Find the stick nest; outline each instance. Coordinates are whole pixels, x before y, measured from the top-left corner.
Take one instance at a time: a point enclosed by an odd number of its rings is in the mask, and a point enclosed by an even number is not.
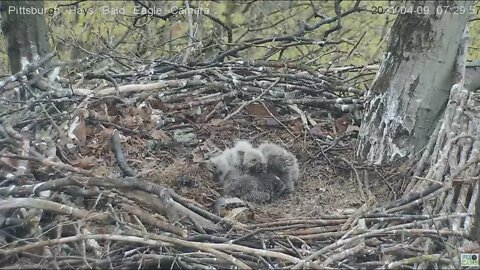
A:
[[[355,134],[358,124],[356,115],[362,110],[363,101],[360,90],[342,84],[342,74],[310,70],[304,67],[268,62],[234,62],[203,66],[186,66],[163,62],[139,66],[134,70],[110,72],[92,70],[92,58],[74,63],[50,65],[50,69],[43,67],[54,54],[2,81],[0,140],[0,265],[10,268],[160,268],[203,269],[236,267],[242,269],[277,268],[350,268],[371,267],[394,268],[421,263],[451,265],[454,254],[445,254],[438,247],[450,242],[465,252],[476,250],[467,239],[465,223],[472,223],[470,208],[453,213],[440,209],[444,202],[470,206],[477,197],[467,190],[474,184],[462,182],[464,191],[455,197],[449,176],[428,174],[433,180],[427,183],[414,174],[428,172],[424,157],[414,173],[412,160],[383,166],[368,166],[352,158]],[[228,219],[218,216],[214,210],[215,201],[222,196],[222,191],[202,165],[202,161],[240,138],[259,143],[266,141],[280,143],[297,155],[302,168],[302,176],[294,193],[271,204],[259,205],[247,204],[253,214],[241,219]],[[444,143],[427,149],[427,156],[434,156],[453,166],[458,166],[442,154],[453,141],[464,143],[456,151],[475,145],[478,139],[460,140],[450,132],[460,132],[470,120],[456,115],[456,130],[438,128],[435,136]],[[78,68],[68,74],[69,80],[56,79],[52,82],[43,77],[54,66]],[[423,202],[431,202],[432,194],[443,194],[444,201],[429,206],[427,213]],[[428,239],[429,248],[419,252],[419,239]],[[450,230],[447,224],[454,219],[458,230]],[[473,101],[468,93],[461,92],[463,100]],[[465,101],[451,106],[465,106],[464,113],[468,112]],[[478,171],[471,169],[465,173],[478,176]],[[465,166],[471,158],[463,156]]]

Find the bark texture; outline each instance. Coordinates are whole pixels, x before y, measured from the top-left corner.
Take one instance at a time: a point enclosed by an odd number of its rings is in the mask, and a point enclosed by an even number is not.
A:
[[[367,95],[367,101],[365,107],[365,113],[360,132],[356,154],[372,163],[379,164],[399,158],[410,157],[421,150],[426,144],[445,108],[448,99],[453,77],[454,63],[462,35],[468,20],[468,14],[455,14],[448,12],[442,14],[436,13],[439,4],[444,11],[446,5],[452,6],[456,5],[465,7],[468,11],[471,4],[469,1],[450,1],[446,4],[442,1],[409,1],[406,5],[416,10],[422,7],[428,7],[430,12],[424,15],[414,14],[402,14],[398,16],[393,26],[388,40],[387,51],[373,84]]]
[[[20,71],[25,63],[31,63],[38,60],[43,56],[47,54],[49,50],[47,26],[44,15],[40,14],[43,9],[43,1],[2,1],[2,29],[7,41],[7,51],[12,74]],[[26,10],[36,11],[36,14],[27,14]]]

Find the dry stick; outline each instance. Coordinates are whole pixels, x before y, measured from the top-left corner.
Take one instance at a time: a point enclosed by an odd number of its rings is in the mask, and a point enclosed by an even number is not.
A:
[[[385,213],[392,213],[397,212],[408,209],[412,207],[418,206],[422,204],[432,198],[450,189],[452,186],[451,182],[446,182],[442,187],[429,194],[425,196],[423,196],[418,199],[409,202],[400,206],[392,208],[385,210]],[[434,185],[437,186],[439,185]]]
[[[463,231],[437,230],[429,229],[405,229],[403,230],[380,233],[375,236],[390,236],[388,235],[397,236],[397,235],[404,236],[423,236],[427,235],[438,236],[458,236],[467,237],[469,232]],[[333,232],[320,233],[305,235],[300,235],[294,236],[299,239],[306,240],[331,240],[344,238],[346,232],[342,231],[335,231]],[[359,235],[366,231],[354,231],[347,232],[351,235]],[[286,237],[281,234],[281,238]],[[276,238],[280,238],[280,237],[273,237]]]
[[[44,64],[50,60],[57,55],[57,51],[52,51],[46,55],[41,59],[37,62],[30,65],[27,65],[23,67],[21,71],[15,74],[10,76],[5,79],[0,81],[0,90],[3,90],[4,86],[9,83],[17,80],[23,76],[36,70],[36,69]]]
[[[420,176],[425,168],[428,159],[430,158],[437,141],[443,122],[443,119],[440,119],[437,124],[434,131],[431,136],[425,148],[419,161],[417,162],[413,176]],[[417,182],[412,179],[405,189],[405,194],[408,194],[414,190],[413,188]]]
[[[49,113],[46,108],[42,102],[37,102],[37,103],[42,110],[46,117],[59,134],[62,134],[62,132],[60,128]],[[49,94],[49,92],[42,94],[39,98],[35,97],[35,95],[29,87],[28,89],[29,93],[33,96],[35,101],[39,101],[38,100],[48,96]],[[31,109],[31,108],[26,109],[24,112]],[[53,107],[55,106],[51,101],[51,103]]]
[[[222,102],[218,102],[214,107],[205,117],[202,121],[202,123],[205,123],[209,121],[217,111],[221,108],[223,103]]]
[[[434,184],[425,189],[420,192],[411,193],[394,201],[389,202],[384,205],[380,206],[375,209],[376,212],[383,213],[385,212],[385,210],[404,205],[421,197],[423,197],[441,188],[441,185],[436,185]]]
[[[436,222],[432,222],[432,226],[437,232],[436,236],[437,235],[439,239],[439,241],[443,244],[442,248],[445,248],[446,252],[449,256],[451,260],[448,264],[449,268],[452,264],[456,270],[460,268],[460,266],[456,258],[455,254],[458,255],[458,252],[453,251],[450,246],[455,246],[457,245],[452,242],[447,244],[447,241],[441,236],[439,227]],[[424,241],[424,249],[425,253],[433,251],[430,247],[431,243],[433,243],[432,239],[426,239],[426,241]],[[431,210],[428,204],[424,207],[423,208],[423,212],[428,212],[429,215],[432,215],[433,210]],[[421,227],[425,228],[428,228],[429,226],[430,225],[426,224]],[[449,221],[450,225],[451,224],[455,221],[454,217],[453,222]],[[453,229],[453,231],[461,231],[458,229]],[[453,224],[452,226],[449,228],[453,228]],[[467,236],[466,234],[464,237]],[[423,235],[420,236],[423,237]]]
[[[134,84],[118,86],[118,91],[121,95],[123,93],[136,92],[151,91],[163,89],[169,87],[174,88],[174,87],[197,86],[202,86],[206,84],[201,80],[163,80],[154,83],[144,84]],[[105,88],[94,94],[97,96],[103,96],[117,94],[117,90],[114,86],[109,88]]]
[[[169,104],[165,104],[166,108],[172,110],[190,109],[195,107],[209,105],[207,104],[217,103],[226,99],[227,98],[236,97],[240,92],[237,90],[233,90],[229,92],[211,99],[204,99],[196,101],[188,102],[189,103]]]
[[[158,186],[158,185],[137,179],[133,178],[119,179],[114,179],[98,177],[73,177],[73,181],[72,179],[71,182],[63,181],[57,181],[61,184],[66,185],[70,184],[75,185],[92,185],[108,187],[131,188],[150,193],[160,196],[162,191],[167,189],[164,187]],[[209,220],[188,209],[179,203],[171,200],[173,209],[191,218],[193,222],[199,225],[215,230],[219,230],[221,227],[216,225]],[[162,200],[163,208],[167,205],[169,201]],[[0,194],[1,194],[3,189],[0,189]],[[167,194],[169,192],[164,192]]]
[[[433,255],[425,254],[427,255],[422,255],[415,257],[408,258],[386,264],[385,262],[385,265],[386,269],[397,269],[404,265],[408,265],[417,264],[428,262],[434,262],[438,261],[443,258],[443,254],[431,254]],[[451,259],[447,261],[451,262]]]
[[[466,228],[471,228],[474,222],[475,214],[476,202],[478,199],[479,193],[479,189],[478,185],[480,185],[480,183],[478,180],[473,186],[473,191],[470,202],[467,208],[467,212],[470,216],[465,219],[463,227]]]
[[[0,200],[0,211],[3,210],[18,208],[24,207],[31,208],[47,210],[67,215],[70,215],[76,218],[87,219],[91,219],[102,222],[109,223],[114,219],[107,213],[93,213],[83,209],[76,208],[62,204],[41,199],[27,198],[10,198],[5,200]]]
[[[438,195],[438,191],[441,187],[441,185],[434,184],[426,188],[424,188],[418,193],[412,193],[405,196],[395,201],[387,203],[386,205],[382,206],[381,211],[385,211],[385,209],[390,209],[389,211],[392,212],[391,210],[392,207],[398,208],[403,207],[399,210],[407,209],[408,207],[404,205],[414,206],[418,205],[420,199],[426,196],[432,192],[437,192]],[[471,138],[473,136],[465,134],[455,136],[455,137],[447,141],[443,148],[444,153],[440,156],[438,160],[446,160],[450,148],[453,143],[462,138],[466,138],[467,137]],[[449,179],[454,179],[458,174],[461,170],[451,175]],[[435,163],[439,164],[440,162]],[[451,182],[449,185],[451,186]],[[398,209],[395,211],[399,211]],[[467,165],[470,166],[471,164]]]
[[[286,240],[288,243],[290,247],[299,258],[303,259],[303,257],[299,250],[298,250],[292,242],[289,236],[288,238],[287,236]],[[304,244],[306,243],[302,240],[296,237],[293,238],[296,240],[298,240],[302,242],[302,244]]]
[[[452,182],[461,172],[467,168],[472,165],[480,162],[480,159],[476,159],[466,163],[466,164],[461,167],[452,173],[452,174],[446,182],[444,182],[443,187],[442,187],[427,195],[403,205],[397,207],[391,208],[385,211],[386,213],[390,213],[399,211],[407,209],[421,204],[424,202],[429,200],[429,199],[434,197],[439,194],[448,190],[452,187]],[[467,135],[460,135],[462,136],[458,136],[453,139],[461,137],[465,137]],[[441,185],[434,185],[431,187],[439,186]]]
[[[366,31],[364,31],[364,32],[357,42],[356,43],[349,52],[346,57],[346,59],[349,59],[352,53],[356,50],[358,46],[365,36],[366,35]]]
[[[53,167],[58,169],[76,173],[87,176],[94,176],[92,173],[86,170],[80,169],[66,164],[55,162],[45,159],[35,157],[9,154],[10,155],[0,155],[0,157],[10,158],[15,159],[20,159],[24,160],[35,161],[40,163],[48,167]]]
[[[111,137],[112,149],[113,152],[118,166],[124,175],[125,176],[133,176],[137,175],[137,172],[132,168],[128,165],[127,161],[122,149],[119,132],[118,130],[114,129]]]
[[[273,114],[268,108],[265,104],[264,102],[260,101],[259,101],[262,105],[267,111],[274,120],[275,120],[287,130],[292,136],[296,138],[296,137],[285,124],[284,124],[277,118],[273,115]]]
[[[271,229],[273,230],[277,230],[279,231],[275,234],[282,235],[295,236],[312,234],[313,233],[323,233],[327,232],[338,231],[339,230],[339,226],[328,226],[318,227],[302,228],[297,225],[298,226],[292,225],[294,226],[287,226],[283,228],[282,227],[283,232],[279,227],[273,228]]]
[[[75,181],[69,178],[58,178],[60,179],[51,180],[33,185],[12,186],[8,187],[4,187],[0,188],[0,196],[7,197],[11,195],[16,195],[16,197],[21,196],[26,196],[32,194],[37,194],[42,191],[49,190],[55,190],[68,185],[72,185]]]
[[[257,234],[265,231],[269,231],[269,228],[260,228],[245,234],[237,238],[230,241],[228,242],[232,243],[236,243],[249,238],[252,237]],[[276,231],[276,228],[275,229]]]
[[[186,236],[187,238],[187,230],[185,229],[179,228],[173,225],[159,219],[139,208],[135,206],[130,205],[126,203],[121,203],[120,206],[130,213],[137,216],[143,221],[149,224],[166,231],[171,232],[185,238]]]
[[[246,226],[247,229],[253,229],[267,227],[281,226],[288,225],[300,224],[305,225],[306,228],[309,224],[316,225],[325,225],[323,226],[332,225],[339,225],[344,223],[348,217],[346,217],[342,219],[334,219],[330,220],[324,219],[315,219],[311,220],[305,219],[293,220],[277,221],[268,223],[252,224]]]
[[[375,204],[375,198],[373,197],[369,197],[362,206],[355,211],[347,220],[342,226],[341,229],[342,231],[347,230],[350,226],[354,226],[361,217],[366,214],[369,209]]]
[[[216,222],[226,222],[226,223],[231,225],[236,224],[242,224],[239,222],[231,222],[227,220],[223,219],[223,218],[208,211],[203,209],[201,205],[194,201],[183,197],[179,195],[172,189],[168,189],[168,191],[172,198],[176,201],[180,203],[189,209],[206,218],[208,218]]]
[[[369,178],[368,174],[368,170],[364,169],[363,181],[365,188],[366,193],[368,198],[373,197],[374,197],[374,195],[371,190],[371,187],[368,180]],[[393,189],[388,183],[383,176],[381,177],[384,182],[386,182],[390,189],[393,191]]]
[[[160,194],[160,197],[165,204],[167,211],[172,217],[178,215],[181,217],[188,217],[194,224],[200,232],[205,233],[203,228],[208,228],[212,230],[221,230],[221,227],[209,220],[192,211],[174,200],[173,199],[167,189],[163,189]]]
[[[275,258],[279,259],[293,263],[298,263],[302,261],[302,260],[292,256],[278,252],[259,249],[252,248],[238,245],[230,244],[205,243],[194,243],[178,239],[173,239],[176,240],[171,243],[179,243],[177,244],[183,243],[185,246],[187,242],[191,248],[198,248],[197,244],[200,246],[206,246],[220,250],[232,250],[258,256],[263,256]]]
[[[228,120],[241,111],[247,106],[253,103],[258,101],[276,85],[277,85],[281,78],[277,78],[271,85],[258,96],[250,101],[244,102],[241,105],[237,110],[232,113],[228,115],[222,120],[219,122],[221,123]]]
[[[292,110],[299,114],[305,129],[305,131],[309,131],[310,129],[308,125],[308,122],[307,117],[303,111],[299,109],[297,105],[295,104],[291,104],[293,105],[288,105]]]
[[[363,190],[363,185],[358,173],[358,172],[352,163],[346,159],[342,157],[341,156],[341,160],[342,160],[350,166],[354,172],[357,183],[360,193],[361,196],[363,200],[364,201],[366,202],[367,201],[367,197],[364,191]]]
[[[365,248],[365,244],[362,240],[362,242],[358,244],[354,247],[349,249],[347,249],[337,254],[335,254],[327,258],[320,266],[323,268],[327,267],[331,264],[337,261],[340,261],[348,257],[352,257],[356,254],[360,253]]]
[[[40,247],[53,245],[88,239],[103,240],[125,241],[129,242],[140,243],[153,246],[171,246],[175,244],[208,252],[217,255],[218,250],[231,250],[257,256],[265,256],[284,260],[293,263],[299,263],[301,260],[292,256],[278,252],[251,248],[233,244],[226,244],[206,243],[192,242],[162,235],[144,234],[143,237],[105,234],[100,234],[98,235],[80,235],[38,242],[10,249],[0,249],[0,254],[5,256],[15,254]],[[238,266],[242,269],[250,269],[244,263],[234,258],[230,255],[223,258]]]
[[[443,220],[451,218],[460,217],[466,217],[466,214],[458,214],[456,215],[449,215],[435,218],[428,220],[420,221],[412,223],[406,224],[397,225],[381,229],[373,230],[367,232],[353,237],[348,239],[338,241],[334,243],[324,247],[321,249],[313,253],[306,258],[301,262],[297,263],[292,269],[300,269],[304,264],[309,262],[325,253],[330,250],[335,249],[343,245],[345,245],[357,240],[362,239],[384,233],[397,230],[402,230],[414,226],[425,224],[436,221]]]
[[[210,220],[196,213],[189,209],[185,206],[178,202],[173,199],[171,194],[175,194],[178,198],[180,196],[173,193],[171,193],[168,188],[152,183],[140,179],[132,178],[119,179],[96,177],[98,178],[88,177],[76,177],[79,181],[83,181],[89,184],[93,184],[99,186],[128,188],[132,188],[147,192],[159,196],[162,200],[164,206],[170,205],[172,210],[177,211],[182,214],[188,216],[196,224],[202,227],[209,228],[213,230],[220,230],[221,227],[216,225]]]

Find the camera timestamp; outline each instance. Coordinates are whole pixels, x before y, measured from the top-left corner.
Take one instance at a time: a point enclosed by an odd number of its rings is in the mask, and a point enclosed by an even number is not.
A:
[[[440,5],[435,7],[423,6],[412,6],[408,7],[404,6],[373,6],[369,11],[373,14],[391,14],[395,15],[402,14],[415,14],[419,15],[426,14],[434,14],[438,15],[450,13],[451,14],[463,14],[478,15],[480,12],[480,6],[470,6],[469,8],[462,6],[456,6]]]

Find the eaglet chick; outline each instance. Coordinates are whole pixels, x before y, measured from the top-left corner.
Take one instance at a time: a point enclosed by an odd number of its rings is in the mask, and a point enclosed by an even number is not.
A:
[[[244,153],[243,151],[239,153],[241,160],[241,164],[240,168],[242,172],[254,175],[260,173],[266,173],[267,171],[267,161],[265,157],[262,153],[262,152],[252,147],[248,149],[245,149]]]
[[[249,142],[242,140],[236,142],[232,148],[226,148],[223,152],[218,155],[211,158],[206,162],[207,167],[213,172],[215,182],[216,181],[223,182],[227,173],[232,170],[241,170],[243,166],[243,162],[245,154],[250,157],[257,154],[249,154],[253,149],[252,145]],[[262,154],[257,150],[259,155]]]
[[[206,161],[206,165],[208,169],[212,172],[214,181],[219,182],[223,182],[225,178],[225,177],[231,169],[231,168],[227,161],[222,152],[222,154],[213,157]]]
[[[281,181],[285,184],[285,192],[290,193],[294,191],[295,183],[299,177],[299,167],[297,159],[295,156],[284,148],[276,144],[272,143],[264,143],[259,145],[258,149],[260,150],[267,162],[267,171],[269,174],[273,174],[279,177]]]
[[[237,197],[258,203],[262,203],[272,201],[279,197],[279,195],[283,193],[285,186],[283,182],[276,175],[267,173],[259,173],[254,175],[242,174],[238,171],[232,170],[227,176],[223,186],[225,194]]]

